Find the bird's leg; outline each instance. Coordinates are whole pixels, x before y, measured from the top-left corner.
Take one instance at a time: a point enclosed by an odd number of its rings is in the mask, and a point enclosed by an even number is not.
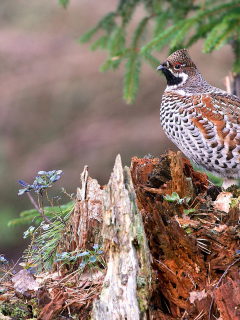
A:
[[[238,187],[238,181],[233,179],[224,178],[224,181],[222,185],[222,188],[226,189],[232,185],[237,185]]]

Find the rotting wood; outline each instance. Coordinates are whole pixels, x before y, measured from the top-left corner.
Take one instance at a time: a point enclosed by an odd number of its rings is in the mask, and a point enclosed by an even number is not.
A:
[[[88,176],[88,170],[86,166],[82,175],[82,188],[78,190],[76,203],[69,229],[62,237],[60,245],[61,252],[69,252],[76,249],[82,250],[100,241],[103,235],[107,259],[107,266],[105,279],[94,270],[94,280],[85,272],[80,279],[68,269],[64,272],[56,273],[57,279],[53,280],[53,275],[46,276],[46,289],[53,288],[60,285],[61,291],[69,295],[65,302],[62,296],[55,296],[51,290],[51,298],[60,301],[55,306],[48,300],[44,313],[48,320],[52,319],[60,312],[65,317],[70,314],[78,319],[87,320],[91,314],[94,320],[125,319],[129,320],[142,319],[154,320],[193,319],[221,319],[225,320],[239,319],[239,290],[240,276],[238,259],[240,240],[239,217],[239,190],[228,190],[234,195],[230,205],[229,214],[213,206],[214,202],[221,189],[217,188],[207,192],[208,180],[207,176],[195,171],[188,159],[181,159],[181,154],[170,151],[158,158],[132,159],[131,170],[132,182],[128,168],[122,169],[120,158],[118,155],[108,186],[104,189],[95,181]],[[191,207],[196,210],[187,216],[183,211],[186,205],[164,200],[162,195],[177,192],[181,198],[192,197]],[[102,197],[103,203],[104,226],[102,230]],[[213,302],[210,315],[211,300]]]
[[[106,253],[108,257],[107,272],[104,281],[100,299],[95,301],[93,307],[92,320],[113,320],[128,319],[130,320],[149,319],[147,315],[150,307],[149,302],[151,277],[150,268],[150,256],[143,226],[142,219],[137,207],[135,193],[129,168],[125,167],[123,171],[120,155],[118,155],[108,184],[103,193],[103,227],[102,234]]]
[[[67,299],[68,295],[60,290],[55,294],[55,295],[51,301],[43,308],[39,316],[38,315],[38,320],[48,320],[57,319],[58,315],[60,314]]]
[[[166,193],[171,195],[174,191],[175,192],[180,196],[180,198],[186,197],[190,197],[192,201],[195,195],[191,177],[186,177],[183,171],[183,165],[182,152],[178,151],[176,155],[174,152],[171,152],[171,160],[170,164],[171,178],[172,179],[167,182],[167,188]]]
[[[89,249],[92,250],[92,245],[101,243],[102,215],[102,197],[103,191],[98,183],[96,179],[91,178],[88,173],[88,166],[85,166],[83,171],[80,176],[82,187],[77,189],[77,194],[73,213],[71,218],[70,229],[68,234],[63,235],[61,242],[61,247],[62,251],[69,251]]]
[[[165,155],[154,159],[141,159],[133,158],[131,167],[135,190],[137,195],[137,203],[143,217],[144,226],[152,257],[153,288],[150,303],[152,307],[150,313],[150,318],[155,320],[184,319],[194,319],[199,317],[204,320],[208,319],[212,296],[214,288],[222,273],[231,265],[228,275],[233,282],[232,288],[238,288],[240,278],[237,265],[233,263],[235,259],[235,252],[240,243],[239,238],[238,225],[231,226],[239,211],[239,203],[229,211],[230,221],[227,214],[214,208],[212,199],[206,193],[200,194],[206,190],[208,185],[207,176],[193,170],[188,160],[179,158],[180,154],[175,155],[168,151]],[[220,294],[220,289],[226,280],[223,279],[223,284],[217,289],[216,300],[213,305],[213,319],[221,314],[224,320],[232,318],[224,316],[228,312],[235,316],[231,319],[238,319],[238,298],[232,299],[234,303],[227,309],[223,311],[224,304],[218,301],[227,301],[232,298]],[[177,204],[165,201],[162,196],[164,192],[170,194],[175,191],[183,198],[192,194],[194,198],[193,202],[195,211],[191,217],[181,218],[183,214],[183,207]],[[166,163],[169,158],[171,159],[170,166],[171,177],[168,182],[162,175],[161,163]],[[193,190],[189,191],[183,184],[186,178],[191,178]],[[189,296],[193,291],[198,298],[190,303]],[[151,181],[154,181],[156,191],[152,190]],[[236,289],[231,289],[232,296]],[[200,292],[205,292],[200,299]],[[147,173],[143,171],[147,168]],[[186,228],[190,234],[186,233]]]
[[[95,243],[99,243],[101,234],[102,218],[102,191],[100,186],[96,180],[89,177],[88,172],[88,168],[86,165],[82,174],[81,173],[82,189],[77,189],[77,199],[73,215],[73,224],[74,238],[77,246],[76,249],[82,249],[86,248],[90,249]]]

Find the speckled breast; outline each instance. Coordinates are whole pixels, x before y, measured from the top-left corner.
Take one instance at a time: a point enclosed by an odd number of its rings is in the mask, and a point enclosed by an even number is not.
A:
[[[162,127],[170,140],[192,161],[198,166],[216,175],[229,178],[236,178],[240,177],[240,156],[240,126],[236,123],[231,123],[228,115],[221,110],[210,108],[208,103],[209,99],[206,95],[202,95],[196,99],[194,95],[184,96],[169,91],[165,92],[162,99],[160,113],[160,119]]]

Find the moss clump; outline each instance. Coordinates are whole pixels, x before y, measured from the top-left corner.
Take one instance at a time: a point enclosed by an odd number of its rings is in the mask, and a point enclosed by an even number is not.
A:
[[[0,303],[0,314],[1,312],[4,316],[8,316],[11,317],[12,320],[17,320],[21,319],[23,320],[32,318],[33,316],[28,304],[24,301],[22,301],[18,299],[12,299],[14,300],[5,301]]]
[[[236,205],[239,205],[240,201],[240,196],[237,198],[231,198],[230,208],[232,208]]]
[[[240,197],[240,190],[238,186],[236,185],[232,185],[231,187],[227,188],[227,190],[225,191],[230,192],[233,194],[233,198],[237,198]]]

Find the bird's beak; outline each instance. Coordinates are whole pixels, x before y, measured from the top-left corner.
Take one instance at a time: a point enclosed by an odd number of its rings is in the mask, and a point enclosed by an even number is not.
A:
[[[166,68],[161,65],[159,66],[158,67],[156,70],[161,70]]]

